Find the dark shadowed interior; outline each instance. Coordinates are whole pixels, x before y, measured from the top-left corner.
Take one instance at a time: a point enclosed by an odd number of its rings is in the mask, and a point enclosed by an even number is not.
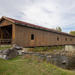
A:
[[[1,40],[1,44],[10,44],[11,43],[12,35],[12,25],[7,25],[9,26],[5,26],[1,27],[1,32],[0,36]]]

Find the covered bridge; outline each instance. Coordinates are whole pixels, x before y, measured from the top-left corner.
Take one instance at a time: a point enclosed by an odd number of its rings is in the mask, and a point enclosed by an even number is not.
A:
[[[67,33],[62,32],[47,28],[43,27],[28,23],[17,20],[10,18],[6,17],[2,17],[0,20],[0,37],[2,42],[2,40],[5,41],[0,43],[3,44],[8,44],[5,42],[11,40],[9,39],[13,40],[7,43],[17,44],[18,46],[29,47],[42,46],[46,46],[61,45],[71,45],[75,44],[75,36]]]

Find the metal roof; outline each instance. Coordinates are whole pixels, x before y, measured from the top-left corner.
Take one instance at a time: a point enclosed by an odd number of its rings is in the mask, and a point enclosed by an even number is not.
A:
[[[2,18],[4,18],[10,21],[14,21],[15,24],[25,26],[34,28],[42,30],[48,31],[60,34],[71,36],[74,36],[75,38],[75,35],[70,34],[63,32],[52,29],[47,28],[40,26],[29,23],[21,21],[14,19],[6,17],[2,17],[0,20],[0,22]]]

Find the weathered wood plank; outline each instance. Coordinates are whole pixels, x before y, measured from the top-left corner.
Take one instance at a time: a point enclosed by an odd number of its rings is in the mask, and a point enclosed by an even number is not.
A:
[[[75,44],[75,42],[73,41],[75,41],[74,37],[69,36],[55,33],[44,31],[43,30],[39,30],[31,28],[21,26],[17,26],[16,24],[17,34],[16,32],[17,37],[16,35],[17,43],[17,44],[25,47],[29,47],[40,46],[45,46],[58,45],[72,44]],[[31,34],[34,34],[34,40],[31,40]],[[57,37],[59,37],[59,41],[57,41]],[[67,41],[65,41],[65,38],[67,38]],[[72,41],[69,40],[72,39]],[[18,36],[19,36],[19,37],[18,38]]]
[[[12,44],[15,44],[15,24],[13,24],[12,27]]]

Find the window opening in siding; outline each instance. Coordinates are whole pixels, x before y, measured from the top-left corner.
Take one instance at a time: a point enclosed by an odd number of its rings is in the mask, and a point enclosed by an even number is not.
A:
[[[69,40],[72,41],[72,39]]]
[[[65,41],[67,41],[67,38],[65,38]]]
[[[59,41],[59,37],[57,37],[57,41]]]
[[[34,40],[34,34],[31,34],[31,40]]]

